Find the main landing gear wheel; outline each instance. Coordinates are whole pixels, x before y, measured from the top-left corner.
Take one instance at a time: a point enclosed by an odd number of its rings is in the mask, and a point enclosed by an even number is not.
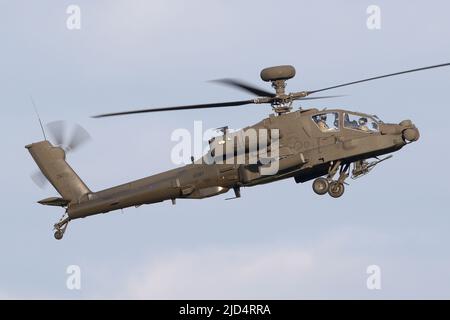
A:
[[[344,184],[340,182],[336,181],[332,181],[329,186],[328,192],[330,196],[334,198],[338,198],[342,196],[345,190]]]
[[[316,179],[315,179],[312,185],[314,192],[319,195],[323,195],[327,193],[329,189],[329,183],[327,179],[325,178],[318,178]]]

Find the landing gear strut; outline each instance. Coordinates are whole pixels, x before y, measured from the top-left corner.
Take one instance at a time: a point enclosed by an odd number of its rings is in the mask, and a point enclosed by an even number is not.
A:
[[[342,164],[340,160],[335,162],[331,163],[328,174],[326,178],[320,177],[314,180],[313,185],[313,189],[316,194],[323,195],[327,193],[334,198],[338,198],[342,196],[345,190],[344,184],[349,175],[350,164]],[[333,180],[333,178],[337,173],[339,169],[339,177],[337,180]]]
[[[54,236],[56,240],[61,240],[63,237],[69,222],[70,222],[71,219],[69,217],[65,217],[65,215],[64,215],[59,222],[54,225],[54,229],[55,231]]]

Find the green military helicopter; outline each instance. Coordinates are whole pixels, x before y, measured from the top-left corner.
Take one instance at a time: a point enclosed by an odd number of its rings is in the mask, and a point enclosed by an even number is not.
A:
[[[209,140],[210,148],[208,155],[184,166],[100,191],[91,191],[66,161],[66,151],[74,149],[86,141],[88,136],[82,128],[76,127],[70,140],[65,142],[61,135],[65,128],[63,122],[52,123],[47,128],[54,137],[53,144],[46,139],[26,146],[43,175],[61,196],[42,199],[39,204],[64,207],[66,213],[54,226],[56,239],[62,239],[68,224],[72,220],[128,207],[170,200],[175,204],[176,199],[200,199],[214,196],[233,190],[236,199],[241,196],[241,188],[264,184],[292,177],[297,183],[313,180],[312,187],[315,193],[338,198],[343,195],[347,178],[358,178],[366,174],[378,164],[392,156],[378,158],[399,150],[406,145],[419,139],[419,130],[409,119],[396,123],[386,123],[373,115],[340,109],[325,110],[311,109],[292,110],[295,101],[329,98],[336,96],[310,96],[325,91],[368,81],[450,65],[446,63],[384,75],[337,85],[316,90],[287,93],[285,89],[287,80],[296,76],[294,67],[287,65],[267,68],[261,71],[261,80],[272,83],[273,93],[239,80],[231,79],[214,80],[218,83],[238,88],[257,96],[248,100],[147,109],[98,115],[93,118],[155,112],[240,106],[254,104],[270,104],[274,113],[257,123],[236,132],[231,132],[225,127],[221,129],[221,134]],[[258,134],[254,140],[247,132],[266,132],[263,140]]]

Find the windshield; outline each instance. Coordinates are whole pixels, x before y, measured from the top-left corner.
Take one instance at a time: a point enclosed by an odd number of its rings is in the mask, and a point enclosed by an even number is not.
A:
[[[344,113],[344,127],[348,129],[358,130],[361,131],[370,133],[373,132],[378,132],[379,130],[378,121],[371,117],[363,115],[359,115],[350,113]]]
[[[371,116],[379,123],[383,123],[383,121],[376,115]]]
[[[315,123],[322,132],[338,131],[339,129],[339,113],[335,112],[325,112],[327,113],[323,113],[312,116],[312,118]]]

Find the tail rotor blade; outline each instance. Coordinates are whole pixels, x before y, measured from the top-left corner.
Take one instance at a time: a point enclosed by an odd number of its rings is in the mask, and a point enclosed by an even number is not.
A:
[[[66,145],[67,151],[72,151],[76,149],[87,142],[91,139],[91,137],[87,131],[84,128],[79,125],[75,125],[71,133],[69,140],[68,140]]]
[[[55,121],[50,123],[46,126],[54,143],[59,146],[65,145],[64,144],[65,138],[67,130],[67,124],[65,121],[59,120],[61,121]]]
[[[30,177],[32,180],[39,188],[44,189],[48,183],[48,182],[47,178],[43,175],[41,171],[34,171],[30,176]]]

